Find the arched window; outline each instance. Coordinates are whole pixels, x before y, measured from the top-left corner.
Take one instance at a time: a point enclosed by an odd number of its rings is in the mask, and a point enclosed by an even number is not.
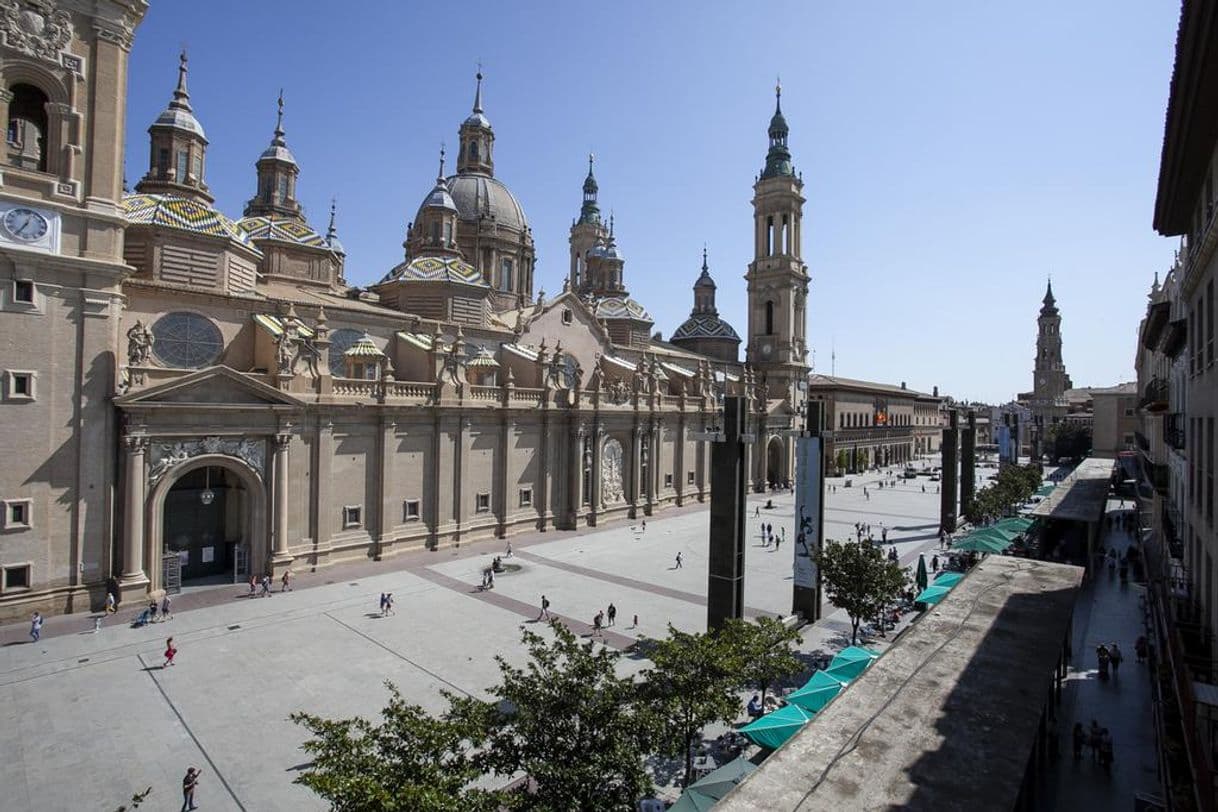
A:
[[[344,353],[354,345],[362,337],[363,333],[353,329],[343,328],[330,333],[330,349],[329,364],[332,377],[346,377],[346,366]]]
[[[478,160],[479,156],[478,144],[476,140],[470,140],[468,147],[468,155],[469,159],[474,161]]]
[[[208,318],[192,312],[181,311],[168,313],[157,320],[151,329],[154,338],[153,353],[164,366],[181,369],[194,369],[210,366],[218,359],[223,349],[223,337],[217,326]]]
[[[47,153],[46,136],[48,129],[47,105],[49,100],[45,93],[33,85],[21,83],[14,85],[9,89],[13,96],[9,106],[8,141],[11,148],[10,161],[13,165],[47,172]]]
[[[765,335],[771,335],[774,333],[774,305],[773,301],[767,301],[765,307]]]
[[[430,242],[433,244],[440,244],[441,225],[438,221],[434,221],[431,223],[430,236]]]
[[[768,216],[766,223],[766,255],[773,255],[774,251],[774,220],[772,216]]]

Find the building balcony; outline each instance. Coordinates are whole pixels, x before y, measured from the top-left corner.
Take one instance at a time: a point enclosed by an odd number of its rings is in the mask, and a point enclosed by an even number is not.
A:
[[[1153,303],[1149,306],[1142,334],[1142,344],[1145,349],[1153,351],[1157,349],[1164,329],[1170,320],[1170,302],[1166,301]]]
[[[1165,378],[1155,377],[1150,380],[1145,387],[1143,397],[1139,406],[1147,411],[1156,412],[1164,411],[1168,408],[1169,384]]]
[[[1187,321],[1183,319],[1178,319],[1170,322],[1162,340],[1161,349],[1166,356],[1173,359],[1177,357],[1187,343]]]
[[[892,427],[887,425],[838,429],[834,430],[834,441],[838,444],[853,442],[906,441],[911,440],[913,433],[913,426]]]

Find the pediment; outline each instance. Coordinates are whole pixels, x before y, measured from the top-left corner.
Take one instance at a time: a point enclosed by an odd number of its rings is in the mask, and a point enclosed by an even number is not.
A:
[[[244,406],[286,405],[301,406],[302,402],[295,397],[255,379],[224,366],[217,366],[186,374],[177,379],[165,382],[146,389],[116,398],[116,404],[120,406],[131,406],[157,403]]]

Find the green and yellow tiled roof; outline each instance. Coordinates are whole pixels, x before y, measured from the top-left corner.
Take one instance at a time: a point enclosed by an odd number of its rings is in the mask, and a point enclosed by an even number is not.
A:
[[[252,216],[244,218],[237,223],[249,236],[253,240],[277,240],[311,247],[329,248],[324,238],[305,223],[299,220],[264,216]]]
[[[482,287],[487,287],[479,271],[468,263],[456,257],[444,257],[426,256],[408,260],[394,268],[381,282],[385,283],[393,281],[450,282]]]
[[[147,194],[130,194],[123,197],[121,206],[123,214],[129,223],[162,226],[204,235],[224,237],[251,248],[252,244],[246,232],[233,221],[215,209],[196,201],[169,195]]]

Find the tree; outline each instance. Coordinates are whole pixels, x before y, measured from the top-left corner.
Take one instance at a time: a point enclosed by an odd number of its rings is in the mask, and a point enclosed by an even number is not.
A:
[[[715,633],[684,633],[670,626],[668,639],[656,641],[650,653],[654,667],[646,672],[642,689],[660,752],[684,758],[684,785],[688,786],[692,776],[692,747],[704,726],[715,721],[730,723],[740,714],[740,700],[736,693],[737,677],[731,670],[735,662],[731,647],[725,644],[725,637]]]
[[[1053,459],[1064,458],[1078,461],[1089,455],[1092,449],[1092,431],[1090,427],[1076,422],[1064,421],[1053,425],[1048,433],[1050,452]]]
[[[517,668],[496,656],[504,681],[489,692],[501,700],[496,703],[482,703],[481,716],[487,722],[485,747],[475,760],[479,766],[503,776],[524,772],[530,780],[529,789],[503,798],[507,808],[563,812],[574,809],[630,810],[653,789],[643,761],[649,746],[649,729],[639,708],[637,687],[631,679],[616,676],[619,653],[590,641],[581,644],[568,628],[553,622],[554,640],[549,641],[529,630],[521,635],[530,657],[524,668]]]
[[[479,736],[480,728],[467,700],[446,695],[454,705],[442,718],[432,718],[421,707],[407,703],[394,685],[386,683],[391,695],[379,725],[362,718],[330,720],[298,711],[290,719],[309,730],[314,737],[302,746],[315,758],[307,770],[294,780],[328,801],[335,812],[453,812],[496,808],[494,793],[467,788],[480,774],[470,757],[469,744]]]
[[[725,635],[725,642],[731,650],[732,670],[737,676],[740,684],[759,691],[763,703],[771,686],[803,670],[803,665],[793,652],[793,647],[801,638],[799,632],[775,618],[759,617],[755,623],[731,619],[720,634]]]
[[[886,606],[897,598],[906,585],[906,575],[897,563],[888,561],[880,549],[872,544],[852,541],[842,542],[827,540],[815,556],[828,599],[836,606],[846,611],[851,621],[852,629],[851,644],[857,643],[859,623],[864,619],[878,616]]]

